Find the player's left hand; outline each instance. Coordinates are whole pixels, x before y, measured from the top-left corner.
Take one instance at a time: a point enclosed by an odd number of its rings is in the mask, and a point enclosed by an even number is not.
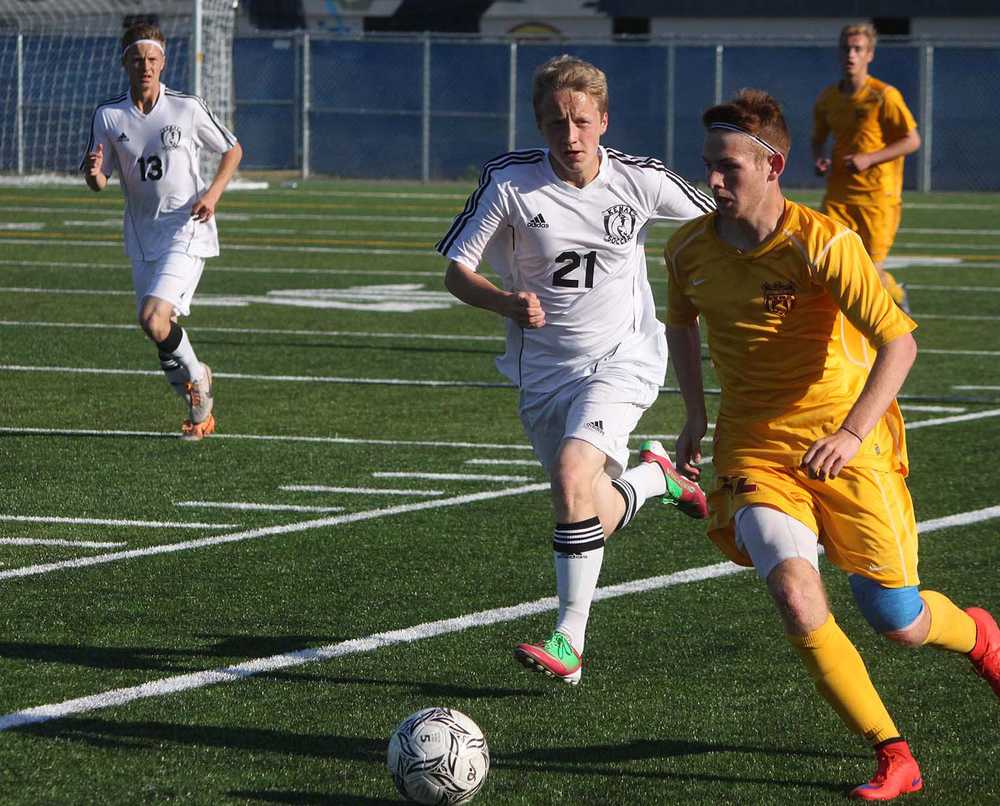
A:
[[[213,216],[215,212],[215,200],[206,195],[196,201],[192,207],[191,213],[191,217],[202,223],[208,222]]]
[[[872,161],[868,155],[863,153],[849,154],[844,157],[844,165],[849,172],[856,173],[865,171],[872,165]]]
[[[854,457],[860,448],[861,444],[857,437],[847,431],[839,430],[833,434],[819,439],[807,450],[802,459],[801,466],[807,469],[811,478],[823,480],[836,477],[844,466]]]

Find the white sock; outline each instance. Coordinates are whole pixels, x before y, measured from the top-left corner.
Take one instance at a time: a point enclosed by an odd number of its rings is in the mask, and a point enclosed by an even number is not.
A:
[[[618,478],[611,480],[611,484],[624,500],[625,508],[621,519],[615,528],[616,533],[628,525],[645,502],[649,498],[663,495],[666,491],[666,481],[662,469],[654,462],[645,462],[628,470]]]
[[[589,520],[568,524],[557,524],[553,538],[553,544],[559,608],[556,630],[565,634],[577,652],[582,654],[585,643],[585,635],[590,609],[603,561],[604,547],[604,535],[599,519],[595,516]]]
[[[183,366],[192,382],[200,381],[204,375],[204,370],[195,353],[187,335],[186,331],[182,329],[182,335],[180,343],[171,355]]]

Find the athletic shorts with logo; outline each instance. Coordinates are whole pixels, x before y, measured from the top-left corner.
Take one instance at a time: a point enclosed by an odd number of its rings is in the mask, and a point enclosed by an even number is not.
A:
[[[644,412],[657,398],[658,386],[642,380],[621,363],[605,363],[598,366],[593,374],[574,380],[550,392],[533,394],[522,390],[519,414],[526,433],[531,441],[535,454],[547,472],[551,473],[558,450],[565,439],[572,438],[588,442],[606,455],[605,471],[612,479],[620,476],[628,465],[629,453],[628,440]]]
[[[771,467],[743,467],[719,476],[709,499],[710,514],[709,535],[726,557],[739,564],[752,566],[751,559],[736,544],[733,519],[739,508],[751,505],[770,506],[801,522],[817,535],[831,562],[846,572],[862,575],[890,588],[918,585],[917,563],[918,539],[912,502],[902,473],[865,467],[844,467],[836,478],[822,480],[810,478],[805,468]]]

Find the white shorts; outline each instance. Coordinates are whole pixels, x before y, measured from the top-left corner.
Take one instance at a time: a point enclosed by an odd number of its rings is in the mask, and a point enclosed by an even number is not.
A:
[[[137,312],[140,312],[146,297],[155,297],[172,303],[175,315],[189,315],[191,302],[203,271],[205,259],[176,251],[170,251],[152,261],[133,260],[133,284],[136,298]]]
[[[643,414],[657,398],[658,386],[640,379],[622,367],[604,366],[592,375],[580,379],[551,392],[535,395],[522,391],[520,409],[522,423],[536,455],[549,474],[561,444],[567,438],[579,439],[590,443],[606,455],[605,471],[612,478],[617,478],[627,468],[629,456],[628,440]]]

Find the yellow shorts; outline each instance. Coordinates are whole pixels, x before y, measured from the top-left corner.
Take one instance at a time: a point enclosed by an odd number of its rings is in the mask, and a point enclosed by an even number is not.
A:
[[[894,241],[901,219],[901,202],[883,204],[861,205],[832,202],[824,198],[823,213],[857,232],[873,262],[878,266],[886,259]]]
[[[903,476],[900,472],[848,466],[835,478],[824,481],[809,478],[808,473],[800,468],[762,467],[741,469],[730,476],[719,476],[715,490],[708,497],[710,510],[709,535],[726,557],[739,564],[752,566],[749,556],[736,546],[733,519],[738,509],[750,505],[764,505],[772,507],[803,523],[816,534],[831,562],[846,572],[859,574],[888,587],[918,586],[917,564],[918,540],[912,502]]]

